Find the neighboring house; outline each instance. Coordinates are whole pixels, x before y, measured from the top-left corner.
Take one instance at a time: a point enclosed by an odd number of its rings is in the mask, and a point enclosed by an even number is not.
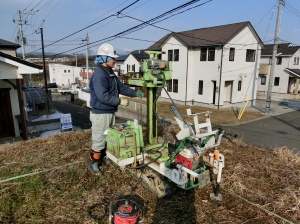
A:
[[[116,63],[115,71],[116,71],[118,75],[123,75],[129,73],[135,73],[139,72],[141,65],[142,60],[147,58],[147,55],[142,51],[135,50],[137,51],[132,51],[130,54],[121,56],[117,58]]]
[[[89,65],[88,69],[88,73],[87,71],[87,67],[81,67],[80,75],[81,79],[79,80],[80,86],[85,86],[89,84],[89,80],[91,79],[93,73],[97,67],[93,67]]]
[[[300,46],[294,46],[288,42],[283,44],[278,44],[275,67],[274,68],[273,81],[271,82],[272,86],[272,92],[280,94],[293,93],[293,92],[298,93],[299,88],[300,72],[300,66],[299,62],[300,54]],[[268,44],[270,45],[265,45],[265,49],[262,49],[261,56],[259,73],[258,86],[257,91],[266,93],[268,90],[269,80],[272,61],[272,56],[274,44]]]
[[[250,22],[241,22],[239,23],[231,24],[173,33],[168,34],[149,47],[148,50],[160,50],[167,53],[162,55],[162,59],[172,61],[173,70],[172,75],[172,80],[168,82],[167,90],[172,99],[178,101],[188,104],[207,104],[215,106],[222,106],[227,102],[232,104],[243,102],[249,97],[251,101],[256,99],[256,95],[258,71],[261,49],[263,46],[262,42]],[[162,98],[168,98],[167,94],[162,90]]]
[[[26,115],[22,87],[24,83],[23,75],[24,76],[31,74],[37,74],[42,72],[43,67],[18,58],[16,56],[16,51],[20,46],[20,45],[0,39],[0,138],[22,136],[23,140],[28,138]],[[17,120],[17,115],[20,119],[20,121]]]
[[[115,69],[114,69],[118,76],[124,75],[126,70],[125,60],[126,60],[129,55],[129,54],[127,55],[122,55],[117,58],[116,61]]]
[[[77,82],[81,79],[80,77],[80,73],[82,70],[82,68],[78,67],[60,64],[53,63],[49,63],[49,73],[50,81],[51,83],[55,83],[59,86],[61,87],[64,86],[70,87],[72,83],[79,83]]]

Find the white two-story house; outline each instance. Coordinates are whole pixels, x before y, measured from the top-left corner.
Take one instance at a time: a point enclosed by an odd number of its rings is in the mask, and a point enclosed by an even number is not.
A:
[[[59,86],[64,86],[68,87],[71,86],[72,83],[77,83],[80,78],[80,74],[81,68],[79,67],[72,66],[60,64],[53,63],[49,63],[49,75],[50,81],[51,83],[55,83]]]
[[[209,105],[216,107],[221,107],[228,103],[233,104],[243,102],[248,99],[252,100],[256,100],[257,80],[259,67],[260,53],[263,46],[262,42],[250,22],[242,22],[238,23],[172,33],[168,34],[149,47],[148,50],[160,50],[167,53],[162,55],[162,59],[172,61],[173,67],[172,80],[169,81],[167,90],[172,99],[186,104]],[[168,98],[167,94],[162,90],[162,98]]]
[[[139,72],[141,65],[142,60],[147,58],[147,55],[142,51],[140,51],[136,50],[127,55],[123,55],[117,58],[116,62],[115,73],[116,71],[118,75],[123,75],[129,73],[134,73]]]
[[[272,88],[272,93],[282,94],[291,93],[298,93],[299,89],[300,73],[300,66],[299,62],[300,54],[300,46],[294,46],[288,42],[283,44],[278,44],[276,59],[274,70],[273,79],[271,82]],[[272,56],[274,44],[264,45],[266,47],[262,50],[261,55],[259,75],[258,86],[258,92],[265,93],[268,91],[269,80],[272,61]]]
[[[50,81],[51,83],[55,83],[60,87],[69,87],[74,83],[82,85],[86,85],[87,81],[87,78],[90,79],[92,74],[95,69],[95,67],[89,67],[89,71],[87,75],[87,68],[85,67],[80,67],[61,64],[53,63],[49,63],[49,73]]]

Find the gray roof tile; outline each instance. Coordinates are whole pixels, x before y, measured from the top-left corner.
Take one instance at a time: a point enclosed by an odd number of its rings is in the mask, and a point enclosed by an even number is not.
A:
[[[162,46],[169,38],[173,36],[182,42],[183,45],[191,47],[208,46],[218,45],[222,45],[227,43],[236,35],[243,29],[248,26],[253,33],[261,44],[263,46],[262,42],[254,29],[249,21],[245,22],[230,24],[224,25],[198,29],[174,33],[170,33],[166,35],[148,48],[148,50],[161,50]]]

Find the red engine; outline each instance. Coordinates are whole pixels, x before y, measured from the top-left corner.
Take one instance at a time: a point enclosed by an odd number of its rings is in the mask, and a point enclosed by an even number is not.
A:
[[[191,170],[193,170],[197,169],[199,163],[198,156],[195,156],[195,155],[192,151],[188,149],[185,149],[180,152],[180,153],[176,155],[174,161],[176,165],[179,164]]]

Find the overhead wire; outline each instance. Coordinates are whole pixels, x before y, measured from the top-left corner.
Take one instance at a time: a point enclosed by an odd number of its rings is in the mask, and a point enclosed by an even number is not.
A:
[[[299,18],[298,19],[300,18],[300,11],[297,9],[287,1],[285,1],[285,3],[284,8],[285,8],[289,11],[294,15]]]
[[[142,22],[148,25],[153,26],[160,29],[171,32],[174,32],[169,30],[168,29],[156,26],[154,24],[161,22],[174,16],[182,13],[195,8],[203,5],[211,1],[212,1],[214,0],[209,0],[204,3],[202,3],[196,6],[194,6],[182,11],[175,14],[173,14],[165,18],[163,18],[160,20],[156,21],[152,23],[151,23],[148,21],[145,22],[145,21],[140,20],[133,17],[130,17],[126,15],[123,17],[129,17],[129,18],[137,20]],[[137,29],[139,30],[143,28],[142,26],[141,28]],[[180,9],[176,9],[175,11],[179,10]],[[210,40],[205,40],[208,41]]]
[[[33,11],[37,6],[43,2],[43,0],[39,0],[41,1],[35,5],[30,11]]]
[[[110,15],[106,17],[105,18],[93,23],[92,24],[85,27],[81,29],[66,36],[56,41],[55,41],[52,43],[45,46],[43,47],[45,48],[50,46],[53,45],[53,44],[65,39],[76,34],[89,28],[95,25],[108,19],[109,18],[110,18],[117,15],[118,14],[113,14],[111,15]],[[122,12],[125,8],[129,8],[127,6],[123,9],[119,11]],[[34,51],[41,50],[41,48],[36,50]],[[138,0],[133,3],[135,3],[139,1],[140,0]],[[132,5],[131,3],[130,5]]]
[[[265,42],[266,37],[270,27],[271,23],[275,10],[276,4],[273,6],[272,14],[270,20],[268,24],[268,26],[266,30],[265,35],[263,39],[263,42]]]
[[[166,14],[179,9],[180,7],[181,9],[183,5],[178,7],[177,7],[161,15],[150,20],[146,21],[138,20],[140,21],[142,21],[142,23],[136,26],[112,36],[90,43],[90,45],[94,44],[95,43],[100,43],[98,42],[103,41],[112,40],[118,38],[122,38],[123,36],[140,29],[147,25],[147,26],[150,25],[166,30],[170,32],[174,32],[173,31],[163,28],[153,25],[154,22],[155,23],[158,21],[163,21],[161,20],[157,20],[160,19],[162,15],[166,15]],[[58,54],[68,53],[67,52],[81,48],[82,47],[78,47],[78,48],[67,51]],[[206,2],[194,7],[197,7],[201,5],[208,3]],[[128,17],[133,18],[133,17],[125,15],[125,17]],[[191,4],[189,1],[188,5]],[[205,41],[209,41],[211,40],[207,40]],[[191,9],[186,9],[188,10],[192,9],[190,8]],[[135,19],[137,20],[139,19]],[[151,23],[152,21],[153,23]]]
[[[121,35],[126,35],[124,34],[130,33],[135,30],[141,27],[147,26],[147,23],[152,22],[161,18],[162,18],[168,14],[173,13],[171,12],[177,11],[194,3],[200,1],[198,0],[193,0],[186,3],[170,10],[158,16],[140,24],[131,28],[121,32],[115,35],[90,43],[90,45],[95,44],[93,43],[98,43],[101,41],[106,40],[111,40],[116,38]],[[97,23],[95,23],[91,25],[74,33],[69,35],[66,37],[52,43],[53,44],[59,41],[75,34],[84,30]],[[57,54],[57,55],[66,53],[79,48],[82,48],[83,46],[77,48]],[[106,18],[119,14],[118,13],[123,11],[124,10],[120,10],[117,14],[114,14]],[[50,44],[46,46],[44,47],[46,48],[48,46],[52,45]],[[103,20],[96,22],[98,23],[104,20],[103,18]],[[38,48],[36,51],[39,50]]]
[[[89,34],[102,27],[118,19],[117,16],[116,18],[112,20],[107,22],[108,23],[105,23],[101,26],[96,28],[96,29],[89,31]],[[151,1],[152,0],[149,0],[144,3],[136,7],[129,11],[130,12],[142,6]],[[138,2],[139,1],[135,1],[135,2],[127,6],[118,12],[121,12],[128,8],[134,4]],[[120,4],[115,7],[109,11],[109,12],[113,10],[114,9],[115,9],[123,4],[124,4],[124,2]],[[108,14],[106,13],[102,15]],[[76,52],[76,53],[80,53],[78,52],[80,51]],[[86,37],[81,38],[83,39]],[[126,2],[129,0],[125,1]],[[93,21],[95,21],[94,19]]]
[[[30,5],[36,0],[32,0],[32,2],[22,11],[26,11],[27,9],[28,7],[29,9]]]
[[[156,26],[154,24],[158,22],[162,21],[170,17],[167,17],[167,18],[159,20],[156,22],[155,22],[152,24],[150,25]],[[115,36],[112,36],[112,39],[115,39],[117,37],[118,38],[123,38],[121,36],[117,36],[119,37]],[[105,39],[107,38],[103,39],[104,40],[109,40],[109,38]],[[54,42],[51,44],[47,46],[49,46],[53,44],[54,44]],[[121,11],[118,11],[122,13],[122,9]],[[58,41],[54,41],[56,42],[60,41],[59,39]],[[194,1],[191,1],[188,3],[192,2]],[[38,49],[34,51],[40,50]],[[123,8],[125,9],[128,7]],[[143,27],[139,28],[142,29],[142,28]],[[130,32],[135,32],[133,31],[132,31]],[[125,34],[124,34],[122,35],[127,35]],[[65,52],[64,52],[62,53],[67,53]],[[133,2],[132,4],[134,4]],[[189,10],[188,8],[187,10]],[[181,11],[180,13],[182,13]],[[179,14],[178,12],[177,14]],[[174,14],[173,16],[175,16]],[[128,15],[127,17],[129,17]],[[73,34],[75,34],[74,32]]]
[[[51,14],[53,10],[54,10],[61,1],[62,0],[58,0],[57,2],[47,15],[44,17],[43,21],[45,21],[45,20],[49,15],[50,14]],[[47,7],[48,7],[48,6],[47,5]]]
[[[155,22],[157,20],[175,11],[177,11],[190,5],[193,3],[200,1],[198,0],[193,0],[189,2],[174,8],[151,19],[128,29],[120,32],[114,35],[104,38],[101,39],[90,43],[90,46],[94,44],[98,44],[99,42],[104,41],[115,39],[121,36],[126,35],[133,32],[142,27],[149,26],[149,23]],[[66,53],[83,47],[78,47],[73,49],[59,53],[57,55]],[[213,0],[209,0],[211,1]]]
[[[110,23],[118,19],[119,18],[117,15],[117,17],[106,23],[88,32],[91,33]],[[138,6],[127,12],[128,13],[129,13],[146,4],[152,0],[149,0],[144,3]]]

